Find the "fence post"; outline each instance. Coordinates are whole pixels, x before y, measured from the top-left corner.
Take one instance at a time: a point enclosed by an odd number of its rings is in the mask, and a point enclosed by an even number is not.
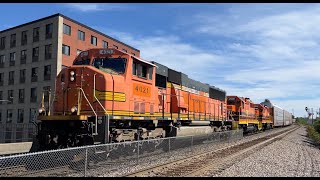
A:
[[[137,164],[139,164],[139,139],[137,142]]]
[[[88,157],[88,148],[86,148],[85,154],[85,158],[84,171],[84,177],[86,177],[87,173],[87,163],[88,159],[87,161]]]
[[[170,142],[171,138],[168,138],[169,142],[168,141],[169,145],[169,150],[168,148],[169,152],[170,154],[171,144],[171,140]]]
[[[191,136],[191,152],[193,152],[193,136]]]

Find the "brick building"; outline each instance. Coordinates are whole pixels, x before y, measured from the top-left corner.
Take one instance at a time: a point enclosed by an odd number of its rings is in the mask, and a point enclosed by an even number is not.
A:
[[[55,90],[55,77],[63,68],[72,64],[74,58],[82,51],[91,48],[114,47],[140,57],[140,51],[128,45],[102,33],[61,14],[55,14],[50,16],[5,30],[0,31],[0,143],[7,142],[17,142],[30,140],[31,135],[34,130],[34,125],[31,123],[35,120],[39,106],[41,102],[43,92],[49,89]],[[45,101],[48,101],[48,92],[45,96]]]

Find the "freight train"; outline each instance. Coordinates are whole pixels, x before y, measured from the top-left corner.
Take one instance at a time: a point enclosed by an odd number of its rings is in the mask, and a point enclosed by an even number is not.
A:
[[[269,128],[278,124],[273,122],[272,116],[269,112],[270,106],[259,104],[254,104],[250,99],[236,96],[226,96],[226,91],[220,89],[189,78],[186,74],[179,72],[153,61],[150,62],[114,48],[92,49],[81,52],[75,59],[72,66],[62,69],[56,78],[56,87],[53,100],[53,109],[49,98],[47,107],[43,100],[39,111],[37,127],[38,131],[31,151],[35,151],[89,145],[97,143],[104,143],[151,138],[169,137],[182,135],[187,135],[201,126],[210,131],[222,131],[241,128],[247,131],[256,131]]]

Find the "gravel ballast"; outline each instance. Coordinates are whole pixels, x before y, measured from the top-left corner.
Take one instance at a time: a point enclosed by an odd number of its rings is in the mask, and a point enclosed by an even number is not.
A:
[[[282,139],[271,144],[251,154],[246,158],[240,161],[235,163],[218,174],[214,174],[209,171],[204,174],[204,176],[233,177],[302,177],[320,177],[320,151],[319,147],[314,146],[311,140],[307,136],[307,132],[305,127],[301,127],[293,132],[287,135]]]

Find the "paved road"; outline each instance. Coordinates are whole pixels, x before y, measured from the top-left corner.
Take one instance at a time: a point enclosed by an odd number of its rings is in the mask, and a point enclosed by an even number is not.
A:
[[[313,145],[312,141],[307,137],[307,132],[305,127],[300,127],[299,129],[289,134],[281,140],[273,143],[254,153],[250,156],[246,158],[241,161],[234,164],[230,167],[226,169],[219,174],[214,176],[222,176],[259,177],[305,177],[320,177],[320,148]]]

